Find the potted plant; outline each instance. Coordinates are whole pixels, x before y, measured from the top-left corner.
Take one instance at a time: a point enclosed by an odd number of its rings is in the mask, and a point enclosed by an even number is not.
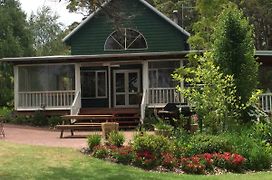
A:
[[[167,137],[169,137],[170,136],[173,129],[173,126],[170,125],[165,123],[165,122],[162,121],[164,120],[159,120],[158,123],[157,123],[153,125],[154,127],[154,131],[156,135],[161,135]]]
[[[191,125],[190,130],[191,133],[195,133],[198,129],[199,128],[198,121],[199,119],[197,114],[195,114],[191,116],[191,124],[190,127]]]

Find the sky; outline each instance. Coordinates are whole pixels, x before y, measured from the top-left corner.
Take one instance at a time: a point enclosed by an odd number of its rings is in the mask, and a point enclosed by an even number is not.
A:
[[[64,26],[68,26],[74,22],[76,21],[80,23],[83,17],[82,15],[74,13],[69,13],[67,9],[66,10],[66,5],[67,3],[63,1],[59,2],[59,0],[18,0],[20,1],[22,10],[26,13],[28,17],[29,17],[32,12],[36,12],[38,8],[42,7],[44,5],[48,6],[53,10],[51,11],[56,12],[56,14],[60,16],[59,21],[60,22],[64,24]]]

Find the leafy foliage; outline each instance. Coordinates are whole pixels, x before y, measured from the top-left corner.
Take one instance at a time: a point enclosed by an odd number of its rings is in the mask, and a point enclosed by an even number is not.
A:
[[[114,145],[115,146],[120,147],[124,144],[125,140],[124,134],[120,132],[116,131],[112,131],[111,133],[110,131],[108,138],[108,142],[110,145]]]
[[[37,56],[52,55],[68,54],[68,50],[62,41],[64,34],[62,30],[63,26],[62,24],[58,22],[58,20],[59,16],[58,16],[52,12],[50,8],[46,6],[44,6],[37,10],[36,14],[32,14],[30,18],[30,26],[33,34],[34,40],[34,44],[33,46],[35,50],[35,53]]]
[[[28,24],[26,20],[26,16],[21,10],[19,2],[16,0],[9,0],[7,1],[1,1],[0,6],[0,58],[6,57],[10,57],[31,56],[32,54],[32,38],[30,29],[28,28]],[[7,105],[12,106],[11,101],[13,97],[13,69],[11,65],[3,63],[0,63],[0,106],[3,106]]]
[[[162,152],[165,152],[169,150],[171,145],[171,142],[166,137],[162,136],[158,136],[146,134],[145,134],[141,136],[139,135],[134,138],[133,145],[132,144],[133,149],[137,152],[139,151],[141,152],[146,150],[150,152],[152,155],[154,152],[154,155],[159,156],[160,156]]]
[[[236,98],[241,100],[236,103],[242,104],[246,104],[251,97],[257,85],[257,80],[258,66],[255,58],[254,57],[253,28],[249,23],[247,19],[243,16],[242,12],[237,9],[237,7],[230,3],[224,10],[218,19],[219,19],[218,24],[215,29],[214,37],[215,39],[213,47],[214,49],[214,59],[215,63],[219,66],[221,71],[226,75],[233,75],[234,81],[236,88]]]
[[[200,116],[200,128],[204,127],[207,131],[213,133],[217,133],[223,131],[226,127],[230,127],[234,123],[233,120],[238,114],[236,113],[235,106],[236,101],[235,97],[236,89],[234,85],[233,77],[230,75],[225,75],[221,73],[219,67],[213,63],[213,58],[212,53],[206,52],[203,57],[196,56],[190,61],[196,61],[195,65],[189,67],[177,69],[173,75],[174,79],[180,81],[184,81],[189,84],[189,87],[184,88],[178,87],[178,89],[182,94],[195,108],[196,113]],[[229,108],[233,106],[233,109]]]
[[[91,151],[95,148],[93,147],[100,145],[101,140],[101,136],[97,134],[92,134],[94,135],[89,135],[88,138],[87,142],[88,140],[88,146]]]
[[[187,151],[191,155],[206,153],[215,153],[229,152],[233,150],[231,143],[231,142],[223,137],[216,136],[203,134],[199,134],[192,136],[190,139]]]

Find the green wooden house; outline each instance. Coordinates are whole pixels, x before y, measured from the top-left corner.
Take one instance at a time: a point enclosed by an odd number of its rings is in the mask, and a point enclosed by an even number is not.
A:
[[[132,121],[126,125],[137,125],[138,121],[144,119],[146,107],[153,108],[162,108],[168,103],[183,103],[184,99],[174,90],[177,83],[172,80],[171,74],[177,67],[182,67],[186,55],[189,51],[187,40],[190,34],[156,9],[143,0],[109,0],[83,21],[68,35],[63,40],[71,49],[71,55],[64,56],[31,57],[9,58],[2,59],[2,61],[14,64],[14,102],[16,111],[22,113],[32,113],[38,110],[44,110],[49,113],[58,114],[109,114],[119,112],[120,119],[127,119]],[[271,51],[257,51],[256,54],[263,63],[263,68],[268,69],[272,67],[270,62],[272,55]],[[261,95],[261,104],[266,112],[272,112],[272,92]],[[264,83],[270,88],[270,83]]]
[[[110,112],[113,110],[124,110],[128,111],[132,109],[138,112],[139,116],[143,119],[145,107],[162,107],[171,102],[178,103],[183,101],[182,97],[174,90],[177,83],[172,80],[171,73],[177,68],[183,66],[183,59],[190,49],[186,41],[190,34],[156,9],[143,0],[112,0],[103,4],[102,8],[98,9],[83,21],[68,35],[63,40],[67,45],[71,47],[71,55],[65,56],[31,57],[9,58],[2,60],[14,63],[14,75],[15,87],[14,89],[15,109],[20,112],[31,112],[42,109],[50,111],[75,114],[82,113],[91,113],[95,108],[95,112]],[[115,13],[114,19],[109,16],[109,10]]]

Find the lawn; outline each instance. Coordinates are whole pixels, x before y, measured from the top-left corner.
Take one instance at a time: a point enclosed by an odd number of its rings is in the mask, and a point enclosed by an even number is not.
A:
[[[0,180],[6,179],[10,180],[15,179],[89,179],[119,179],[117,180],[126,179],[168,179],[219,179],[248,179],[246,180],[255,179],[269,180],[272,179],[272,172],[266,172],[243,174],[228,174],[215,176],[185,175],[180,175],[169,173],[163,173],[147,172],[136,168],[119,165],[103,161],[82,155],[79,151],[67,148],[52,148],[37,146],[20,145],[2,141],[0,141]]]

